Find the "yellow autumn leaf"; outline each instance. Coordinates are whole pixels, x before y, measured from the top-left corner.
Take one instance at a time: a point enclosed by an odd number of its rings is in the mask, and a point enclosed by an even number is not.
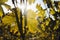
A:
[[[12,24],[10,23],[15,22],[15,18],[14,18],[10,16],[5,16],[2,20],[4,24]]]
[[[51,15],[55,14],[55,12],[51,7],[50,9],[50,13]]]
[[[0,3],[4,3],[8,1],[9,0],[0,0]]]
[[[3,3],[9,1],[7,0],[0,0],[0,3]]]
[[[37,23],[38,23],[36,19],[35,20],[36,14],[34,11],[30,10],[28,10],[27,15],[27,22],[28,24],[27,25],[29,29],[30,32],[35,33],[37,29]]]
[[[6,9],[9,9],[7,10],[11,9],[11,5],[10,7],[8,4],[2,3],[4,4],[0,4],[6,7]]]
[[[29,3],[30,4],[34,3],[36,1],[34,0],[27,0]]]
[[[3,14],[2,7],[0,5],[0,15],[2,18]]]

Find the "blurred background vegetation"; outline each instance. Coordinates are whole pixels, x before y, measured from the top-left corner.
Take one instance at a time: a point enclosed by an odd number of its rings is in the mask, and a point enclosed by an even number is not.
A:
[[[23,12],[27,14],[22,15],[22,14],[21,10],[17,7],[16,6],[14,2],[15,1],[17,0],[12,0],[13,5],[14,3],[15,8],[11,8],[10,5],[4,3],[8,1],[9,0],[0,0],[0,40],[59,40],[60,34],[60,2],[57,2],[56,6],[57,4],[57,7],[56,7],[58,11],[55,11],[51,6],[50,11],[51,15],[53,15],[55,19],[56,20],[52,20],[49,16],[49,18],[44,18],[46,17],[45,12],[46,11],[42,9],[41,5],[38,5],[37,3],[36,7],[38,10],[39,11],[37,15],[36,12],[35,12],[32,10],[30,9],[26,11],[28,12]],[[5,6],[7,10],[11,10],[13,12],[9,12],[5,14],[1,5]],[[30,4],[34,3],[35,0],[27,0],[29,3]],[[43,1],[45,2],[46,0]],[[55,7],[54,5],[53,7]],[[24,1],[25,0],[23,0],[23,1]],[[52,2],[52,4],[53,4],[53,3]],[[36,19],[36,17],[37,17],[37,18]]]

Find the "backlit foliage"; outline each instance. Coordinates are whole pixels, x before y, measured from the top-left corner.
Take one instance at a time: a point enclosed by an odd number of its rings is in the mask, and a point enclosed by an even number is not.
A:
[[[16,7],[11,9],[11,7],[8,4],[5,4],[6,1],[8,1],[8,0],[0,0],[0,4],[2,4],[0,5],[0,40],[58,40],[58,38],[56,38],[60,36],[60,2],[58,2],[58,4],[57,4],[58,8],[57,9],[59,10],[56,12],[53,7],[53,8],[52,7],[50,8],[50,14],[54,16],[55,20],[53,20],[50,17],[46,18],[45,10],[42,9],[41,5],[37,4],[36,7],[38,11],[37,13],[32,10],[31,9],[27,10],[26,15],[21,15],[22,12],[21,11],[18,7]],[[13,11],[11,13],[9,12],[7,14],[4,14],[3,8],[1,7],[1,5],[4,5],[6,7],[6,9]],[[30,5],[35,2],[35,0],[27,0],[29,2]],[[20,25],[22,19],[22,25]],[[23,31],[21,35],[21,31]],[[27,23],[25,24],[25,22]],[[23,27],[21,28],[21,26]],[[16,14],[17,14],[17,17]],[[25,19],[25,18],[27,18]],[[19,20],[17,21],[17,20]],[[27,25],[25,26],[25,25]],[[18,17],[18,18],[17,18]],[[22,17],[22,18],[21,17]],[[27,21],[27,22],[26,22]],[[19,24],[19,25],[18,25]],[[19,25],[20,25],[20,26]],[[19,29],[20,28],[20,29]]]

